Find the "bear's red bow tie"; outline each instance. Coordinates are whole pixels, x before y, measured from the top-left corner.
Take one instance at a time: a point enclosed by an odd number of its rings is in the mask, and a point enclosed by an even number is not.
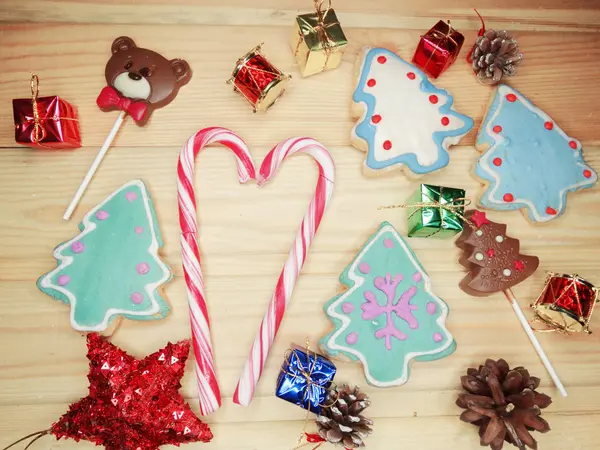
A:
[[[115,89],[109,86],[105,86],[97,98],[97,105],[102,109],[114,107],[126,112],[137,122],[143,119],[148,109],[146,102],[142,101],[134,101],[126,97],[121,96]]]

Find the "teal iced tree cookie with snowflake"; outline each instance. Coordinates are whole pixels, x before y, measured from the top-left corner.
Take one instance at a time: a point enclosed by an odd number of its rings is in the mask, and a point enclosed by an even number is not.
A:
[[[490,107],[478,134],[477,147],[483,153],[476,163],[474,174],[485,183],[486,187],[479,200],[479,204],[485,208],[499,210],[512,210],[523,209],[532,222],[548,222],[564,213],[568,193],[593,186],[598,178],[595,171],[584,162],[581,144],[567,134],[545,113],[519,92],[506,85],[500,85],[497,89]]]
[[[159,293],[159,288],[172,277],[171,271],[158,255],[159,248],[163,245],[152,202],[146,187],[142,181],[134,180],[123,186],[86,214],[79,226],[81,233],[55,248],[54,255],[58,267],[38,279],[37,285],[41,291],[60,301],[70,305],[70,319],[72,328],[82,331],[104,331],[117,315],[136,320],[152,320],[164,318],[169,311],[169,307]]]
[[[366,48],[361,55],[361,64],[356,87],[353,96],[353,116],[359,119],[352,131],[352,144],[367,153],[365,164],[366,172],[377,172],[402,167],[408,174],[423,175],[443,168],[449,164],[448,148],[458,143],[462,137],[470,131],[474,123],[470,117],[459,113],[453,108],[453,98],[448,91],[436,88],[422,71],[390,51],[382,48]]]
[[[449,309],[444,301],[432,292],[430,280],[411,249],[390,223],[383,222],[376,233],[370,238],[341,276],[340,281],[348,290],[334,298],[326,305],[325,312],[334,325],[334,331],[320,341],[321,346],[325,352],[334,357],[340,354],[362,363],[368,383],[377,387],[386,387],[404,384],[409,379],[409,364],[411,360],[432,361],[448,356],[455,351],[456,344],[445,324]]]

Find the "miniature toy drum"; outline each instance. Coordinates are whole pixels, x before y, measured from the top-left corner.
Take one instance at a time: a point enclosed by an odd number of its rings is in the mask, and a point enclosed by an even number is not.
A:
[[[278,99],[283,93],[290,78],[275,67],[267,60],[261,52],[261,44],[253,49],[237,61],[236,66],[228,83],[233,84],[234,90],[240,92],[254,108],[254,112],[268,110]]]
[[[589,324],[595,305],[598,300],[598,289],[590,283],[577,275],[559,274],[549,273],[547,277],[545,287],[537,300],[532,306],[538,318],[544,322],[553,330],[567,332],[582,332],[590,333]]]

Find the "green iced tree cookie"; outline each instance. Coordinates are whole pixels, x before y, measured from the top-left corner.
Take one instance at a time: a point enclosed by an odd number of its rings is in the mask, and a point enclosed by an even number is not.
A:
[[[135,320],[152,320],[164,318],[170,309],[159,293],[159,287],[172,278],[171,269],[159,258],[158,250],[163,245],[152,202],[144,183],[136,179],[121,187],[85,216],[79,226],[81,233],[72,239],[59,245],[53,252],[58,267],[38,279],[37,285],[41,291],[60,301],[70,305],[70,319],[72,328],[82,331],[104,331],[117,314]]]
[[[335,330],[320,342],[324,351],[333,356],[341,354],[353,360],[359,360],[363,365],[367,381],[378,388],[404,384],[409,379],[409,364],[411,360],[430,361],[442,358],[454,352],[456,345],[445,325],[448,309],[447,305],[432,292],[429,278],[412,251],[390,223],[384,222],[342,274],[340,280],[348,289],[328,302],[324,310],[335,326]]]

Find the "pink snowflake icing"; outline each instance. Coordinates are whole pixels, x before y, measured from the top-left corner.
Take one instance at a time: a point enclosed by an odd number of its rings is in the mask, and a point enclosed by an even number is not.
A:
[[[396,294],[397,288],[403,279],[402,274],[396,274],[392,281],[392,274],[388,274],[384,277],[376,277],[373,283],[375,287],[386,295],[387,303],[383,306],[379,304],[375,295],[372,291],[365,291],[364,296],[366,301],[361,307],[363,312],[361,317],[365,320],[373,320],[385,313],[386,323],[384,327],[377,330],[375,334],[376,338],[381,339],[385,338],[385,345],[387,350],[392,350],[391,338],[394,337],[399,340],[405,340],[409,337],[397,328],[394,322],[393,313],[407,323],[411,329],[416,329],[420,326],[412,311],[419,309],[416,305],[409,304],[411,300],[417,292],[417,286],[412,286],[402,293],[396,302]]]

